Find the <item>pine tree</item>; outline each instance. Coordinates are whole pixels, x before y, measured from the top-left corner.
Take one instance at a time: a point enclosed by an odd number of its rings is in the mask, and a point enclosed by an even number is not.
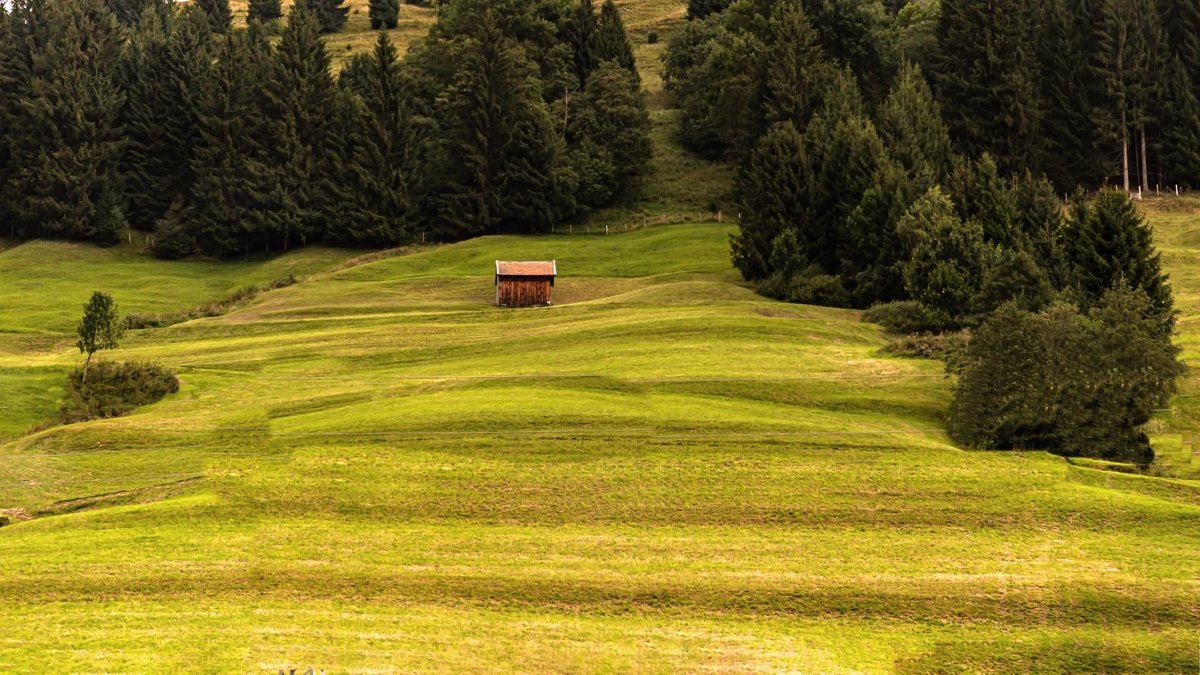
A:
[[[765,65],[763,106],[766,124],[790,121],[802,129],[807,126],[821,97],[822,91],[832,76],[831,69],[818,41],[818,35],[809,22],[800,4],[795,2],[784,2],[777,5],[769,20],[767,36],[769,45],[763,61]]]
[[[519,43],[502,33],[497,15],[484,7],[466,18],[470,33],[479,37],[466,43],[457,58],[456,95],[447,105],[442,164],[445,188],[439,200],[443,237],[456,238],[491,232],[541,230],[549,227],[558,214],[557,155],[559,150],[534,67]]]
[[[781,122],[771,127],[739,168],[734,192],[737,196],[740,215],[738,229],[732,240],[732,255],[734,264],[748,281],[763,281],[777,271],[771,263],[772,251],[775,241],[788,230],[793,231],[793,239],[798,239],[795,228],[802,228],[811,218],[810,204],[807,198],[812,173],[803,137],[791,122]],[[809,260],[792,262],[796,270],[808,267]]]
[[[940,108],[919,68],[912,64],[903,64],[893,89],[878,111],[879,132],[890,154],[910,175],[921,192],[946,180],[949,174],[953,160],[949,134],[942,119]]]
[[[320,33],[332,33],[342,31],[348,19],[349,7],[344,6],[344,0],[297,0],[293,7],[292,13],[298,11],[311,11],[316,18]]]
[[[576,112],[572,119],[567,136],[579,180],[578,193],[582,204],[588,208],[606,206],[619,194],[629,188],[634,177],[642,174],[651,155],[649,132],[649,118],[638,83],[629,71],[613,61],[603,61],[590,77]]]
[[[232,14],[228,0],[196,0],[198,6],[202,8],[206,15],[208,16],[213,33],[222,34],[230,30],[232,22]]]
[[[169,15],[148,15],[131,41],[120,70],[123,85],[128,94],[122,116],[128,142],[121,166],[129,202],[128,215],[132,227],[150,232],[179,195],[186,192],[194,179],[190,167],[191,151],[197,140],[198,113],[196,97],[205,86],[211,57],[211,33],[207,15],[196,6],[188,6],[174,18]]]
[[[1042,155],[1040,115],[1031,0],[943,0],[938,27],[938,51],[935,76],[939,98],[954,140],[964,154],[974,157],[989,151],[1003,170],[1014,171],[1038,167]]]
[[[689,20],[696,19],[702,19],[711,15],[724,11],[728,6],[732,4],[733,0],[688,0],[687,11],[687,17]]]
[[[28,23],[23,30],[42,31],[39,42],[26,43],[34,67],[31,71],[10,130],[12,172],[6,201],[18,219],[18,229],[23,235],[80,239],[114,244],[124,226],[119,214],[122,194],[117,164],[124,148],[118,116],[124,101],[112,71],[122,47],[123,33],[114,16],[100,0],[80,0],[69,2],[32,3],[18,8]]]
[[[983,228],[975,221],[963,221],[956,215],[952,202],[936,186],[915,203],[898,228],[911,243],[912,254],[903,271],[906,288],[913,299],[955,321],[966,320],[974,312],[974,301],[980,290],[988,254]]]
[[[1067,190],[1079,185],[1091,186],[1100,184],[1104,178],[1112,173],[1110,160],[1100,145],[1100,134],[1092,114],[1100,102],[1102,88],[1092,69],[1094,27],[1098,19],[1097,0],[1046,0],[1041,38],[1041,97],[1043,110],[1042,127],[1045,140],[1044,170],[1057,186]]]
[[[974,221],[982,226],[987,241],[1008,248],[1024,248],[1027,242],[1018,226],[1018,214],[1016,198],[1008,183],[1001,175],[996,163],[986,152],[980,159],[973,161],[963,161],[957,165],[946,183],[946,187],[959,213],[964,220]]]
[[[1107,143],[1120,152],[1122,184],[1127,193],[1136,184],[1148,191],[1149,185],[1147,152],[1149,127],[1154,124],[1153,113],[1163,70],[1162,37],[1155,0],[1102,0],[1100,25],[1096,39],[1096,73],[1105,84],[1105,101],[1098,113],[1098,124],[1106,133]]]
[[[276,175],[272,168],[268,145],[271,141],[271,122],[264,113],[261,91],[266,84],[269,71],[269,49],[261,32],[232,31],[216,43],[211,75],[197,94],[196,111],[198,116],[197,141],[189,164],[195,179],[184,197],[176,202],[158,223],[155,244],[156,252],[165,257],[180,257],[198,250],[214,255],[225,256],[257,249],[258,245],[267,245],[273,228],[269,222],[281,209]]]
[[[288,208],[280,214],[278,240],[285,250],[296,244],[321,237],[322,231],[321,206],[324,200],[322,193],[331,172],[326,135],[334,89],[329,56],[326,51],[315,13],[299,2],[291,12],[277,47],[271,83],[267,91],[270,102],[271,117],[279,122],[274,147],[277,165],[280,169],[283,200]]]
[[[1160,265],[1159,255],[1154,249],[1151,231],[1126,193],[1106,189],[1090,204],[1078,203],[1074,206],[1070,227],[1068,254],[1074,274],[1075,288],[1085,309],[1093,307],[1105,293],[1123,283],[1145,292],[1152,304],[1154,317],[1159,321],[1165,333],[1169,334],[1174,324],[1172,293]]]
[[[414,104],[409,86],[401,75],[397,53],[386,33],[380,33],[373,54],[363,57],[353,84],[357,89],[356,95],[340,105],[351,124],[341,131],[350,138],[341,146],[343,169],[337,173],[335,183],[338,198],[331,201],[335,206],[329,218],[340,225],[329,232],[330,238],[347,244],[377,246],[393,246],[413,240],[415,235],[414,210],[411,185],[416,172],[415,135],[412,119]]]
[[[889,34],[889,20],[879,0],[800,0],[809,20],[819,36],[823,50],[829,58],[855,74],[866,99],[873,102],[880,100],[885,95],[895,72],[887,65],[895,61],[891,51],[892,38]]]
[[[398,24],[400,9],[400,0],[369,0],[368,9],[368,15],[371,27],[374,31],[384,28],[391,29],[395,29]]]
[[[574,74],[581,88],[586,82],[588,77],[598,62],[598,46],[597,23],[595,13],[594,0],[579,0],[568,24],[569,38],[573,52]]]
[[[248,6],[248,11],[247,15],[248,21],[256,21],[264,23],[269,23],[281,19],[283,15],[281,0],[250,0]]]
[[[620,12],[613,0],[606,0],[602,6],[596,28],[595,60],[598,62],[613,61],[630,72],[640,82],[632,47],[626,32]]]

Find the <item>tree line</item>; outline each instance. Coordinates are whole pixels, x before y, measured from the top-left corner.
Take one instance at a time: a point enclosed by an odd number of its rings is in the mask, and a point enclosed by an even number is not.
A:
[[[299,0],[283,20],[278,2],[253,2],[247,27],[233,28],[226,0],[135,3],[123,0],[15,0],[10,11],[0,13],[0,217],[15,238],[54,237],[113,244],[128,227],[152,233],[153,251],[167,258],[202,253],[219,256],[282,250],[319,241],[372,248],[426,240],[454,240],[486,233],[541,231],[627,197],[650,158],[649,121],[625,28],[612,0],[597,9],[591,0],[454,0],[441,4],[432,32],[402,57],[384,32],[370,54],[358,54],[335,76],[321,35],[333,28],[326,21],[346,8],[330,0]],[[385,28],[391,14],[371,15]]]
[[[867,316],[899,334],[971,330],[976,337],[954,365],[960,375],[950,429],[959,441],[977,447],[1027,447],[1145,461],[1150,447],[1137,428],[1168,395],[1178,372],[1172,295],[1147,227],[1126,191],[1107,189],[1090,198],[1080,188],[1101,186],[1126,166],[1141,166],[1140,174],[1183,181],[1193,170],[1169,158],[1194,151],[1181,137],[1165,133],[1163,110],[1194,87],[1155,87],[1154,75],[1129,76],[1134,18],[1122,7],[1142,0],[1070,3],[1053,0],[943,0],[940,8],[874,0],[739,0],[728,2],[695,0],[686,25],[672,38],[664,58],[667,89],[681,109],[679,136],[694,152],[738,163],[734,199],[740,222],[731,244],[734,264],[767,295],[790,301],[871,309]],[[1078,119],[1051,107],[1049,61],[1065,49],[1044,43],[1070,23],[1073,36],[1087,52],[1066,82],[1091,92],[1089,102],[1072,99]],[[1155,33],[1180,69],[1194,63],[1158,22]],[[1099,39],[1106,29],[1126,37],[1120,50]],[[1048,23],[1049,11],[1072,16],[1073,22]],[[1115,151],[1138,162],[1106,164]],[[1062,190],[1074,194],[1065,209]]]

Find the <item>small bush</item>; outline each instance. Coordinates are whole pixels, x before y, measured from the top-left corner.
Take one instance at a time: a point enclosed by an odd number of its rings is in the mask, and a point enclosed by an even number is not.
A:
[[[165,396],[178,391],[180,382],[170,370],[155,364],[134,362],[130,363],[96,362],[91,365],[86,385],[82,381],[82,372],[78,370],[68,375],[65,399],[61,408],[62,422],[69,423],[121,416],[138,407],[156,402]]]
[[[939,333],[948,330],[961,328],[946,313],[929,308],[916,301],[901,301],[876,305],[865,311],[863,315],[864,321],[881,325],[889,334],[896,335]]]
[[[896,336],[891,339],[885,349],[887,353],[897,357],[951,361],[966,348],[969,341],[967,333],[963,332],[953,332],[937,334],[915,334]]]
[[[658,43],[659,38],[659,34],[655,31],[650,31],[647,36],[647,43],[652,45]]]
[[[0,528],[11,524],[11,519],[7,516],[0,516]]]
[[[187,311],[164,314],[148,314],[130,313],[123,318],[123,328],[130,329],[161,328],[200,318],[209,318],[223,315],[252,300],[261,293],[293,285],[298,281],[293,275],[274,280],[264,286],[250,285],[238,289],[225,298],[209,301]]]

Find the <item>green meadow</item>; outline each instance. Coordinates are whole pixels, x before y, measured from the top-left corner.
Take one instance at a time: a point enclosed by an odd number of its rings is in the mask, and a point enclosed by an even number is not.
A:
[[[156,262],[133,251],[36,242],[0,252],[5,327],[0,362],[8,440],[0,449],[0,505],[34,517],[0,529],[1,671],[266,671],[311,665],[331,672],[396,670],[795,670],[807,672],[1082,671],[1195,672],[1200,485],[1195,480],[1125,475],[1082,466],[1042,453],[979,453],[956,449],[941,430],[951,387],[937,363],[888,357],[881,333],[848,311],[772,303],[742,285],[726,258],[727,224],[674,224],[611,236],[494,237],[355,262],[347,252],[308,250],[267,261],[230,264]],[[61,377],[75,364],[69,319],[94,285],[111,289],[126,311],[154,311],[276,276],[285,270],[304,277],[225,316],[130,333],[123,348],[103,358],[154,360],[178,370],[181,392],[125,418],[23,432],[53,419]],[[498,257],[555,257],[562,273],[552,309],[508,310],[492,307],[492,261]],[[1191,216],[1173,215],[1163,245],[1171,262],[1183,256]],[[1182,308],[1188,308],[1187,274],[1178,275]]]
[[[773,302],[753,293],[729,263],[731,225],[699,214],[728,191],[729,170],[691,158],[674,146],[657,70],[663,42],[646,44],[648,30],[668,31],[683,18],[681,1],[623,1],[654,108],[656,157],[639,203],[596,215],[592,235],[504,236],[376,254],[318,248],[235,262],[154,260],[136,242],[109,249],[57,242],[0,243],[0,514],[14,521],[0,531],[0,672],[317,672],[786,671],[813,673],[1104,672],[1196,673],[1200,668],[1200,382],[1194,372],[1150,426],[1160,458],[1145,476],[1034,452],[987,453],[957,449],[944,431],[952,384],[940,363],[891,357],[885,336],[856,312]],[[121,348],[99,358],[155,361],[177,371],[181,391],[123,418],[63,426],[54,424],[66,374],[81,362],[72,334],[83,304],[94,289],[111,292],[125,313],[175,313],[290,275],[299,279],[218,317],[129,332]],[[1200,198],[1146,201],[1176,294],[1184,358],[1200,365]],[[513,310],[494,308],[493,260],[556,258],[560,271],[553,308]],[[352,31],[336,44],[370,43]]]

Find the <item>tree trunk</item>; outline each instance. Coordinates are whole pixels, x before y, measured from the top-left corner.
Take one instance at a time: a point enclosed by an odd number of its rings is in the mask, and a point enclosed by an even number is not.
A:
[[[88,352],[87,357],[85,361],[82,378],[81,385],[86,385],[87,381],[87,378],[91,360],[94,352]]]
[[[1122,109],[1121,116],[1122,142],[1122,161],[1123,187],[1126,193],[1130,193],[1130,177],[1129,154],[1129,136],[1126,118],[1126,113]]]
[[[1147,144],[1145,127],[1143,123],[1140,133],[1141,159],[1141,184],[1143,193],[1149,193]]]

